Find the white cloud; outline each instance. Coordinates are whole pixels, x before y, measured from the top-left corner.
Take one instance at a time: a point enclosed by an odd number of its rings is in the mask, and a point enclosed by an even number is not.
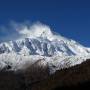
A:
[[[12,21],[12,22],[9,23],[9,25],[3,26],[0,27],[0,42],[9,41],[9,40],[13,40],[24,37],[24,38],[27,37],[31,37],[40,36],[44,31],[48,34],[52,33],[51,32],[50,28],[48,28],[50,27],[39,22],[33,23],[29,23],[31,22],[27,21],[23,23],[17,23]]]

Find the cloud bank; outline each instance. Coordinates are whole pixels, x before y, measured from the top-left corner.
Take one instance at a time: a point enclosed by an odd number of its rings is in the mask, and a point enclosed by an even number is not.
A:
[[[10,22],[8,25],[4,26],[1,26],[0,29],[0,42],[7,42],[5,41],[15,40],[19,38],[32,37],[36,36],[40,36],[40,33],[41,35],[44,31],[48,33],[46,34],[50,33],[49,34],[51,33],[50,27],[41,23],[41,22],[30,23],[29,21],[27,22],[19,23],[12,21],[14,22]]]

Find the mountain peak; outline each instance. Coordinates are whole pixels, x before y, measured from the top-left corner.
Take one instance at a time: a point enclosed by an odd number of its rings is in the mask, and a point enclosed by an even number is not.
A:
[[[33,38],[40,37],[46,38],[50,40],[54,39],[53,38],[53,34],[49,26],[39,23],[37,23],[35,24],[30,27],[25,26],[25,27],[20,30],[19,33],[23,35],[25,37]]]
[[[39,55],[50,56],[57,55],[57,54],[61,56],[66,55],[64,56],[79,55],[88,55],[86,54],[90,53],[90,50],[76,42],[76,41],[69,39],[66,38],[60,35],[55,33],[56,32],[52,32],[49,26],[39,23],[37,23],[31,26],[27,26],[27,24],[25,27],[25,25],[20,28],[18,29],[20,30],[17,30],[19,34],[21,37],[19,39],[15,40],[13,40],[6,42],[0,44],[0,52],[1,54],[3,53],[7,53],[5,52],[9,53],[11,52],[27,55]]]

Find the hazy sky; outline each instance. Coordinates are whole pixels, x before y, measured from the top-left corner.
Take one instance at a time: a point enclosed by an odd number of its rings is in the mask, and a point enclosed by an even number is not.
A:
[[[75,40],[80,42],[82,44],[90,47],[90,0],[0,0],[0,26],[3,27],[9,23],[11,22],[9,21],[22,22],[20,23],[27,21],[34,22],[39,21],[50,26],[53,30],[57,32],[66,37],[71,38]],[[0,30],[0,37],[2,37],[7,34],[7,33],[3,34]],[[7,30],[9,36],[11,34],[12,30]]]

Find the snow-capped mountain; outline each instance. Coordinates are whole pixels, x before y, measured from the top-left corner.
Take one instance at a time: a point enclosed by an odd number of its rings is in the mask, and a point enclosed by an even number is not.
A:
[[[12,52],[17,53],[23,55],[21,54],[28,55],[38,55],[51,56],[57,54],[61,55],[59,56],[66,55],[64,56],[68,55],[66,56],[77,55],[88,55],[86,54],[90,53],[90,49],[87,48],[81,45],[75,41],[70,39],[65,38],[60,35],[56,34],[50,30],[50,28],[44,25],[42,25],[44,26],[40,25],[37,27],[38,26],[34,27],[33,26],[34,30],[35,31],[31,30],[28,32],[27,28],[24,28],[23,32],[21,29],[20,33],[27,33],[27,36],[25,38],[21,38],[17,40],[5,42],[4,43],[0,43],[0,54],[4,53],[8,53]],[[39,29],[37,28],[40,27]]]
[[[63,68],[69,67],[74,65],[79,64],[84,61],[85,61],[87,56],[89,56],[90,50],[90,48],[87,48],[75,41],[71,39],[68,39],[52,31],[51,30],[48,26],[40,24],[38,24],[29,28],[25,27],[23,29],[18,32],[23,35],[23,36],[19,38],[16,40],[12,40],[5,42],[0,43],[0,67],[1,69],[7,66],[8,65],[10,65],[13,70],[20,69],[27,66],[27,61],[29,65],[30,64],[34,63],[38,60],[43,60],[48,63],[48,65],[51,71],[51,73],[55,71],[56,70]],[[68,62],[68,67],[67,65]],[[53,67],[54,66],[56,67]]]

